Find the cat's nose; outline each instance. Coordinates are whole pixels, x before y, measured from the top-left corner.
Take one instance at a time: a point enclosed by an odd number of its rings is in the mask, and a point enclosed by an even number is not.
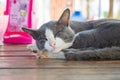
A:
[[[56,45],[54,41],[52,42],[49,43],[49,44],[51,47],[55,48],[55,44]]]

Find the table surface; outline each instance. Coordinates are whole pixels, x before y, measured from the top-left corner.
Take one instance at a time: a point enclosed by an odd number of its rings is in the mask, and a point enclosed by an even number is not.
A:
[[[120,80],[120,62],[119,60],[115,61],[71,61],[52,59],[36,59],[35,54],[27,50],[26,45],[20,45],[18,44],[14,45],[10,44],[12,45],[1,45],[0,48],[0,80]]]

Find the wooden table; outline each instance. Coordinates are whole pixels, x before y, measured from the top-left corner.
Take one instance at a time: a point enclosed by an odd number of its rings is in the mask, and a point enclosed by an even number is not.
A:
[[[120,61],[68,61],[64,60],[46,59],[42,59],[40,60],[36,59],[35,54],[26,49],[26,45],[1,45],[0,48],[0,80],[120,80]]]

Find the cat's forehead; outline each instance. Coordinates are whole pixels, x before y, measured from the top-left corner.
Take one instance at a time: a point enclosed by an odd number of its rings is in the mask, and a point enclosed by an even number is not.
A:
[[[50,21],[42,25],[40,29],[44,29],[45,30],[47,28],[52,29],[50,28],[54,28],[57,22],[58,21]]]
[[[57,24],[57,21],[52,21],[48,22],[42,25],[39,30],[42,31],[46,31],[46,29],[49,29],[53,31],[54,32],[58,31],[61,27],[62,28],[61,26]]]

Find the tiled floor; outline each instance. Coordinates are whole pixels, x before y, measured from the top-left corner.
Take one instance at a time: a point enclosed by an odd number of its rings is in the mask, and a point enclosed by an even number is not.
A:
[[[70,61],[62,60],[46,59],[42,59],[40,60],[36,59],[35,54],[26,49],[26,45],[4,45],[0,46],[0,80],[120,80],[120,61]]]

